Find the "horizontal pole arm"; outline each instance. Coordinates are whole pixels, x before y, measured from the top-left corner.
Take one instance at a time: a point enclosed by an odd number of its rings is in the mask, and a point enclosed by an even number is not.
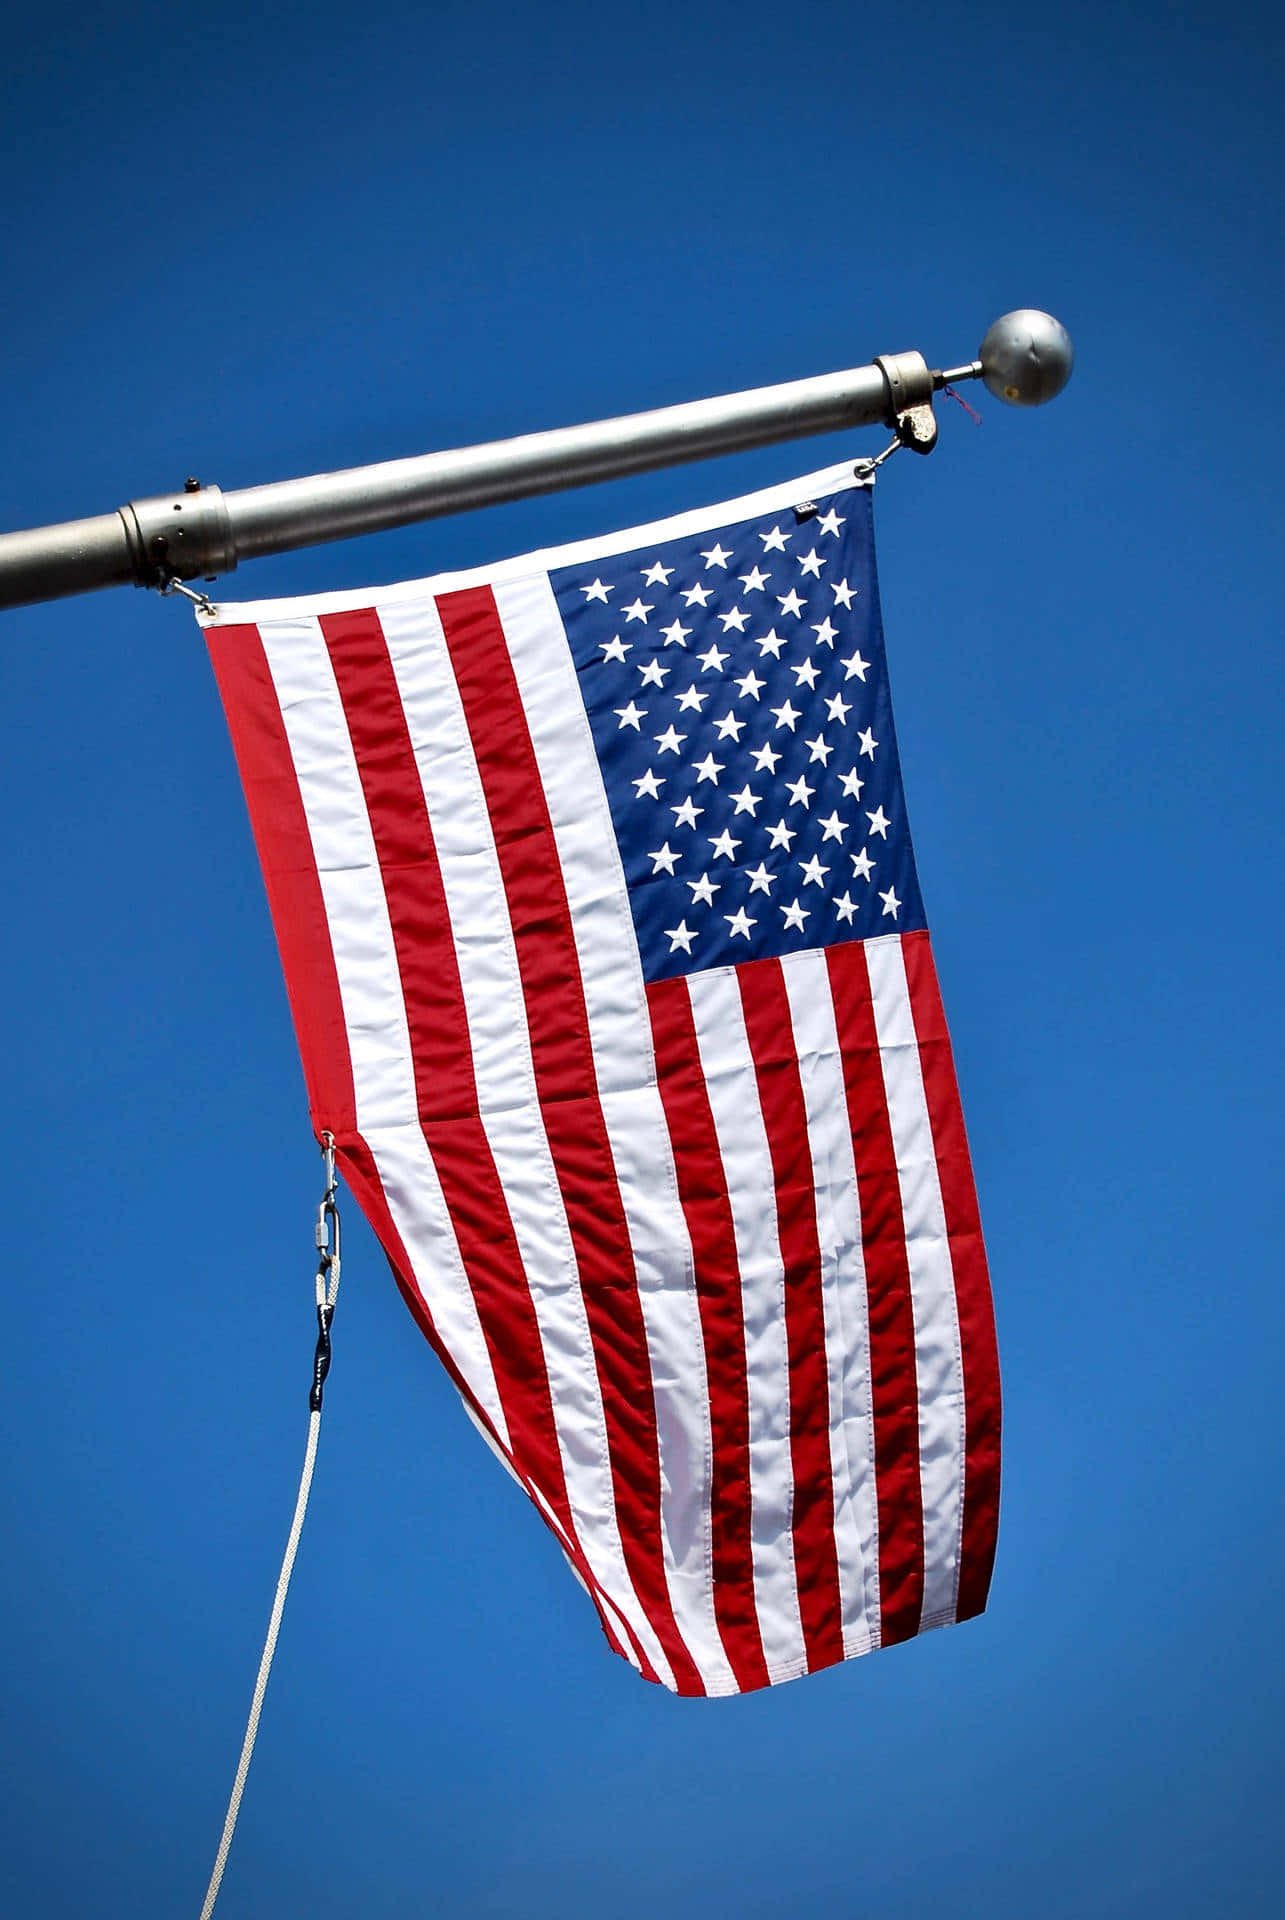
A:
[[[226,498],[240,560],[745,449],[880,421],[889,412],[888,386],[879,368],[870,367],[471,447],[247,489]]]
[[[0,608],[18,606],[135,581],[135,572],[124,522],[119,513],[110,513],[39,528],[0,535]]]
[[[246,560],[485,506],[801,437],[893,419],[889,374],[874,364],[852,370],[517,438],[222,493],[213,486],[131,503],[116,513],[0,536],[0,609],[132,582],[141,586],[222,575]],[[884,357],[898,391],[897,408],[932,400],[933,376],[918,353]]]
[[[189,480],[183,493],[131,502],[114,513],[0,536],[0,609],[127,583],[149,587],[225,574],[245,560],[557,490],[799,438],[872,424],[920,421],[912,438],[926,451],[935,432],[925,411],[945,383],[983,376],[991,390],[1015,404],[1038,404],[1059,390],[1070,371],[1070,342],[1057,321],[1033,310],[1020,310],[994,323],[975,362],[934,373],[917,351],[888,355],[854,369],[547,432],[228,492]]]

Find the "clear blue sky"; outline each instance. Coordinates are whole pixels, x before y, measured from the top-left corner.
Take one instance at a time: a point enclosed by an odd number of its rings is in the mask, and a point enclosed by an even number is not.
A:
[[[986,1618],[751,1699],[676,1703],[613,1659],[550,1537],[471,1431],[353,1209],[318,1484],[221,1915],[363,1919],[853,1915],[1075,1920],[1269,1913],[1279,1896],[1281,1488],[1281,488],[1280,15],[1245,7],[760,5],[259,7],[79,9],[52,2],[9,23],[0,91],[0,298],[5,436],[0,527],[89,514],[199,475],[232,487],[820,372],[914,345],[938,364],[968,358],[995,313],[1033,303],[1062,316],[1079,349],[1072,387],[1043,413],[943,408],[939,451],[890,463],[876,499],[884,605],[909,806],[962,1082],[994,1277],[1006,1397],[1006,1476],[998,1570]],[[13,1917],[196,1915],[217,1836],[305,1437],[317,1166],[266,907],[211,674],[185,608],[124,591],[1,616],[4,1050],[0,1900]],[[247,566],[229,597],[350,586],[468,564],[720,498],[878,446],[870,434],[801,444]]]

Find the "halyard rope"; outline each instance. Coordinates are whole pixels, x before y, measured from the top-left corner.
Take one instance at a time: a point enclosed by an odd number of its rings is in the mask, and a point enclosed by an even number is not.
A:
[[[330,1329],[340,1277],[340,1237],[333,1136],[327,1132],[321,1137],[327,1184],[318,1211],[316,1238],[319,1259],[315,1286],[318,1327],[306,1449],[292,1523],[279,1574],[266,1638],[261,1656],[249,1714],[222,1833],[199,1920],[210,1920],[219,1892],[247,1778],[287,1594],[307,1508],[317,1453],[324,1383],[330,1362]]]

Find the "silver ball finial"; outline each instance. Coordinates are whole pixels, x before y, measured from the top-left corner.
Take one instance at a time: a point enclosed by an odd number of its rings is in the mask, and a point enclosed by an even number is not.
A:
[[[1054,398],[1066,385],[1073,367],[1073,347],[1067,331],[1055,318],[1039,310],[1021,309],[1003,315],[989,327],[978,350],[984,383],[994,396],[1016,406],[1036,406]]]

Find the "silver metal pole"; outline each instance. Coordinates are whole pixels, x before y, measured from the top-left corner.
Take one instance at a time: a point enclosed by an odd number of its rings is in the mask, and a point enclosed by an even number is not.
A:
[[[189,480],[183,493],[135,501],[111,514],[0,536],[0,609],[126,583],[155,587],[171,580],[212,579],[249,559],[533,495],[778,442],[884,421],[925,452],[932,443],[931,398],[947,382],[983,377],[992,391],[1014,404],[1036,404],[1061,390],[1071,369],[1071,341],[1051,317],[1025,309],[994,323],[977,360],[944,372],[931,370],[916,351],[886,356],[857,369],[512,439],[224,493]]]

